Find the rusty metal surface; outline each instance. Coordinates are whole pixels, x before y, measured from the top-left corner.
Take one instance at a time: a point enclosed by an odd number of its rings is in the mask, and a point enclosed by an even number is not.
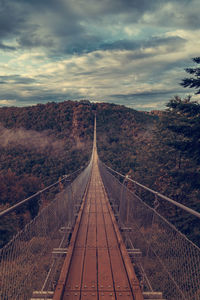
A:
[[[95,299],[104,300],[116,300],[120,299],[129,300],[142,300],[143,298],[141,291],[138,292],[139,285],[118,229],[116,222],[106,195],[100,175],[98,165],[98,159],[96,151],[94,151],[93,160],[93,166],[91,178],[81,209],[78,216],[75,231],[72,236],[71,255],[67,255],[54,296],[54,300],[64,299],[65,300],[71,299],[86,300]]]

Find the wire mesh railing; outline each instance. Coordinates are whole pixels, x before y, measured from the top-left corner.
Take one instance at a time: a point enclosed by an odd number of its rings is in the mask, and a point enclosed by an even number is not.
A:
[[[175,201],[167,202],[166,197],[147,188],[133,181],[109,168],[100,161],[100,169],[103,181],[111,204],[119,220],[119,226],[132,229],[122,232],[127,248],[135,250],[138,249],[141,251],[141,257],[133,257],[139,279],[143,290],[158,291],[163,293],[163,299],[176,300],[200,300],[200,248],[193,243],[165,218],[160,214],[166,210],[168,202],[168,210],[172,209],[172,205],[174,210],[180,214],[181,209],[188,215],[190,210],[186,211],[180,206],[177,207]],[[139,195],[145,194],[146,198],[148,192],[154,206],[152,207],[145,203]],[[196,219],[197,224],[199,221],[199,212],[190,211],[197,215],[192,217]],[[131,186],[135,191],[131,191],[127,186]],[[121,176],[121,182],[116,178]],[[134,253],[138,251],[131,251]]]
[[[61,181],[65,188],[55,196],[55,191],[56,187],[52,184],[54,198],[49,205],[43,208],[35,218],[6,245],[0,251],[0,299],[5,300],[12,300],[16,299],[20,300],[31,299],[33,291],[43,291],[46,298],[54,289],[59,275],[59,271],[62,265],[69,241],[71,232],[75,222],[76,212],[77,214],[90,175],[91,163],[72,181],[73,177],[68,176]],[[45,188],[40,196],[45,202],[45,194],[47,191]],[[52,193],[48,190],[48,196]],[[38,197],[38,192],[35,196]],[[58,182],[58,187],[60,182]]]

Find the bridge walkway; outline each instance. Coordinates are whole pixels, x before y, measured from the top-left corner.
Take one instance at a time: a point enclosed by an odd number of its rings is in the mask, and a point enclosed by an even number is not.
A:
[[[93,150],[93,164],[91,176],[80,211],[78,216],[69,247],[67,256],[63,266],[53,300],[61,299],[68,300],[78,299],[83,300],[108,300],[116,300],[120,299],[127,300],[142,300],[143,298],[138,282],[121,236],[114,216],[105,191],[99,170],[98,163],[98,158],[96,149]]]

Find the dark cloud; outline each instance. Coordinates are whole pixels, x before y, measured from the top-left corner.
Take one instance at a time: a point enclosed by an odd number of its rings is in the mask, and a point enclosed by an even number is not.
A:
[[[100,45],[100,49],[105,50],[134,50],[140,48],[141,44],[141,42],[129,40],[119,40],[111,43],[102,43],[104,44]]]
[[[72,93],[68,92],[59,92],[48,90],[40,90],[36,88],[38,87],[29,87],[25,90],[27,91],[31,91],[25,95],[21,94],[20,90],[17,90],[13,91],[9,90],[8,92],[0,92],[0,106],[1,104],[1,99],[5,99],[10,100],[8,101],[15,100],[18,104],[19,105],[28,105],[36,103],[58,102],[61,102],[67,100],[77,100],[84,99],[84,95],[80,94],[78,90]]]
[[[4,50],[5,51],[12,51],[16,50],[16,47],[11,46],[4,44],[0,42],[0,49]]]
[[[25,20],[23,15],[21,15],[21,7],[19,10],[15,2],[4,0],[0,0],[0,38],[4,38],[12,36],[18,34],[21,29],[23,28]]]
[[[168,50],[176,50],[181,47],[183,47],[186,42],[186,40],[177,36],[178,37],[175,36],[171,37],[154,37],[148,40],[120,40],[110,43],[105,43],[100,46],[100,49],[105,50],[136,50],[140,49],[144,50],[144,49],[152,47],[152,48],[156,48],[160,46],[166,45],[168,48]],[[134,59],[146,57],[153,54],[147,54],[149,53],[144,54],[142,50],[140,54],[133,54]]]
[[[185,21],[186,21],[185,23],[185,27],[188,28],[195,29],[199,29],[200,25],[200,20],[199,15],[200,5],[199,3],[199,7],[198,9],[191,12],[187,14],[187,17]]]
[[[185,29],[192,30],[196,30],[200,28],[199,17],[200,6],[200,2],[195,0],[190,0],[192,1],[186,0],[174,0],[172,1],[166,1],[162,4],[165,8],[164,10],[162,6],[160,6],[160,7],[155,13],[149,24],[156,25],[165,28]],[[148,20],[147,23],[148,25]]]
[[[170,47],[175,49],[183,46],[186,42],[186,40],[178,36],[174,36],[170,37],[153,37],[144,43],[144,46],[147,47],[157,47],[161,45],[166,45]]]
[[[147,97],[152,96],[150,97],[160,96],[162,98],[163,95],[169,95],[167,96],[173,95],[178,92],[181,93],[183,93],[183,90],[179,89],[180,90],[174,89],[170,89],[166,90],[162,89],[163,90],[159,89],[161,90],[156,90],[141,92],[126,94],[114,94],[110,95],[110,97],[115,98],[121,98],[128,99],[138,97]]]
[[[78,0],[74,1],[70,0],[12,0],[8,1],[4,0],[0,0],[0,38],[2,41],[0,48],[6,50],[15,50],[15,47],[7,46],[3,39],[14,37],[21,48],[35,48],[42,47],[46,49],[47,53],[70,54],[76,53],[91,52],[100,49],[135,49],[138,45],[133,41],[129,41],[119,37],[105,42],[105,33],[106,27],[111,30],[114,23],[122,27],[126,24],[136,24],[146,12],[158,13],[155,17],[160,26],[172,26],[172,24],[179,24],[182,26],[199,27],[198,17],[197,19],[198,10],[193,12],[185,10],[184,18],[176,17],[177,11],[169,10],[167,13],[159,15],[159,10],[167,2],[163,0],[105,0],[101,1],[97,0]],[[190,6],[188,0],[178,1],[174,1],[169,2],[180,5],[183,10],[183,2],[186,6]],[[93,25],[99,25],[99,32],[95,34],[93,31]],[[102,33],[100,29],[102,25]],[[154,41],[155,44],[159,41]]]
[[[99,18],[106,15],[109,16],[116,15],[118,16],[124,14],[128,14],[126,15],[132,14],[132,16],[136,17],[142,14],[146,11],[153,10],[159,5],[164,4],[164,0],[108,0],[110,1],[104,0],[100,1],[96,0],[88,0],[83,2],[82,0],[77,0],[75,4],[73,4],[77,7],[81,7],[81,10],[80,15],[82,16],[86,16],[84,15],[90,16],[91,19],[96,18],[100,19]]]
[[[48,50],[52,48],[56,48],[56,42],[59,49],[60,43],[62,47],[62,40],[65,35],[66,41],[70,37],[72,42],[72,37],[76,38],[76,36],[81,34],[82,30],[81,26],[78,23],[78,16],[76,16],[67,4],[67,1],[64,7],[63,1],[55,1],[51,0],[47,1],[17,1],[11,0],[12,1],[0,0],[0,38],[2,41],[2,49],[4,40],[14,37],[19,44],[20,47],[27,48],[44,47]]]
[[[32,78],[29,78],[23,77],[19,75],[10,75],[8,76],[0,76],[1,84],[26,84],[24,85],[29,84],[31,84],[36,82],[36,80]]]
[[[48,36],[41,36],[39,33],[39,29],[38,31],[32,30],[34,29],[30,29],[25,31],[16,39],[21,47],[26,48],[36,48],[40,47],[51,48],[54,46],[54,39]]]
[[[108,101],[114,103],[118,104],[122,104],[136,109],[138,110],[142,110],[149,111],[155,109],[162,109],[166,108],[166,105],[173,96],[179,94],[182,98],[186,95],[185,91],[180,89],[172,89],[170,90],[162,90],[143,92],[134,93],[126,94],[117,94],[109,95],[106,100],[108,99]]]

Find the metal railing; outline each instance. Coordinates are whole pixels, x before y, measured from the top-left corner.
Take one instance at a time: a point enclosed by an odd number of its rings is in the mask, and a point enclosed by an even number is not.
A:
[[[71,231],[74,225],[76,214],[77,213],[90,175],[92,163],[90,162],[88,166],[73,180],[73,176],[68,176],[47,188],[24,200],[13,207],[1,213],[1,218],[12,212],[31,200],[32,201],[39,196],[45,200],[45,193],[49,192],[53,189],[54,198],[50,204],[42,209],[36,217],[5,246],[0,251],[0,299],[5,300],[17,299],[21,300],[30,299],[32,295],[33,291],[53,291],[59,276],[59,269],[61,268],[64,258],[64,252],[59,250],[66,249],[69,242]],[[66,185],[62,191],[55,196],[55,187],[57,188],[61,182]],[[56,254],[56,253],[55,249],[61,252]]]
[[[192,214],[198,224],[200,214],[191,209],[184,206],[169,198],[164,196],[113,170],[100,162],[100,169],[103,181],[111,204],[119,220],[119,226],[132,229],[124,232],[123,234],[127,248],[133,249],[141,251],[141,257],[137,257],[133,258],[141,285],[145,292],[146,290],[163,292],[163,299],[176,300],[200,300],[200,248],[193,243],[165,218],[160,214],[168,209],[180,214],[180,210],[187,214]],[[149,203],[152,203],[152,207],[143,201],[143,196],[150,199]],[[121,176],[121,182],[116,178]],[[130,191],[130,186],[134,191]]]

